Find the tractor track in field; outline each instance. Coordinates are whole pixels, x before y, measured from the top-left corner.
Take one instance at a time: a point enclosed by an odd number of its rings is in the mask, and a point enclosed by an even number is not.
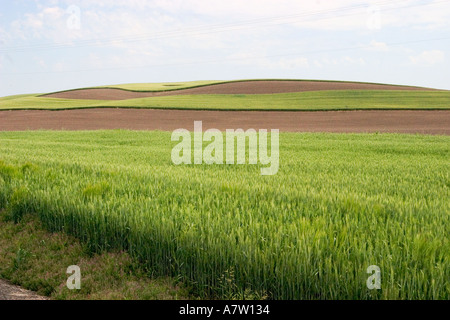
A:
[[[113,129],[148,130],[159,130],[172,131],[179,128],[193,129],[194,121],[203,121],[203,129],[215,128],[221,130],[237,128],[248,129],[278,129],[285,132],[319,132],[360,133],[371,132],[390,133],[431,134],[450,135],[450,110],[376,110],[354,111],[215,111],[189,110],[106,108],[78,109],[57,111],[41,110],[22,110],[0,111],[0,131],[49,130],[90,130]]]

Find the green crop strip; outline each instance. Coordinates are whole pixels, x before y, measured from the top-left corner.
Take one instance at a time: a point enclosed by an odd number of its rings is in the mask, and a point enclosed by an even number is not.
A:
[[[170,159],[172,144],[168,132],[137,132],[117,130],[89,132],[0,132],[0,207],[6,208],[9,218],[18,221],[26,213],[34,213],[50,231],[64,231],[81,239],[94,251],[113,249],[125,250],[157,274],[178,277],[204,297],[298,299],[449,299],[450,245],[449,163],[450,137],[440,136],[378,134],[316,134],[282,133],[280,137],[280,169],[276,176],[261,176],[258,165],[173,165]],[[382,289],[371,291],[366,288],[367,269],[371,264],[381,267]]]

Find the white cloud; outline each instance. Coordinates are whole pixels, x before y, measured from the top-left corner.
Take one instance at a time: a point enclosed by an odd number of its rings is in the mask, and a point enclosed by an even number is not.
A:
[[[319,60],[316,60],[314,64],[318,67],[326,66],[326,65],[330,66],[349,65],[353,65],[362,66],[366,65],[366,60],[361,57],[358,58],[354,57],[347,56],[343,56],[341,57],[336,57],[331,59],[329,58],[323,58]]]
[[[102,55],[91,53],[86,57],[84,67],[88,69],[97,69],[120,68],[139,68],[139,66],[143,66],[155,64],[155,60],[156,62],[160,56],[158,52],[137,51],[133,50],[129,50],[124,54],[111,53],[107,55]]]
[[[35,13],[26,13],[23,17],[12,22],[9,34],[9,40],[16,38],[16,37],[27,40],[32,39],[48,39],[57,42],[66,41],[74,36],[79,35],[69,31],[67,27],[66,21],[68,17],[63,9],[59,7],[46,7]]]
[[[66,9],[73,4],[73,0],[52,1],[53,6],[38,5],[39,13],[27,13],[12,23],[8,38],[12,41],[17,38],[26,39],[43,39],[59,43],[65,43],[77,40],[108,39],[111,45],[111,39],[124,38],[131,38],[137,35],[146,35],[165,39],[165,44],[179,46],[180,39],[191,39],[196,48],[204,48],[206,44],[219,48],[224,46],[224,41],[241,39],[245,34],[264,35],[267,26],[289,26],[301,29],[332,30],[332,31],[349,30],[370,32],[366,24],[371,18],[367,10],[372,1],[365,3],[358,0],[316,1],[296,0],[207,0],[162,0],[148,1],[140,0],[94,1],[80,0],[76,2],[81,12],[81,30],[70,30],[67,26],[68,15]],[[385,29],[389,26],[415,28],[434,28],[450,24],[450,3],[443,3],[437,0],[429,2],[433,5],[419,6],[422,2],[411,0],[398,3],[385,3],[379,7],[382,23],[381,27]],[[383,43],[372,41],[374,49],[384,51]],[[112,46],[121,46],[120,41],[112,42]],[[195,41],[202,36],[204,41]],[[135,45],[126,40],[126,45]],[[272,32],[277,29],[268,29]]]
[[[289,69],[306,68],[310,66],[309,60],[305,57],[283,57],[279,58],[273,57],[266,57],[267,53],[267,48],[261,47],[257,47],[249,50],[244,50],[233,54],[228,56],[226,60],[228,60],[234,63],[242,65],[250,65],[255,66],[266,69]]]
[[[41,5],[38,13],[28,13],[14,23],[14,30],[23,37],[32,37],[57,41],[64,39],[85,39],[113,37],[147,33],[155,34],[161,31],[182,31],[188,27],[199,26],[216,25],[214,29],[209,28],[201,29],[205,31],[222,31],[231,26],[238,26],[238,31],[246,30],[269,25],[286,25],[295,27],[322,30],[350,30],[371,32],[366,25],[372,18],[368,10],[372,1],[366,3],[356,0],[317,1],[297,0],[227,0],[162,0],[148,1],[140,0],[94,1],[80,0],[76,2],[81,11],[82,29],[79,33],[67,31],[66,23],[69,16],[65,10],[73,4],[73,0],[53,1],[53,6],[46,7]],[[426,5],[416,0],[386,3],[378,7],[383,29],[392,26],[435,28],[450,24],[450,3],[443,3],[439,0],[434,0]],[[246,21],[246,24],[235,24],[240,21]],[[227,25],[218,28],[222,24]]]
[[[367,48],[368,50],[377,51],[385,52],[389,51],[389,48],[387,44],[383,42],[379,42],[374,40],[373,39],[370,43],[369,47]]]
[[[338,65],[339,62],[338,61],[336,58],[331,59],[329,58],[323,58],[322,61],[323,64],[332,65]]]
[[[430,51],[425,51],[420,54],[416,56],[410,56],[409,58],[411,63],[415,65],[432,65],[436,64],[441,63],[444,61],[444,52],[443,52],[439,50],[432,50]]]
[[[304,0],[230,0],[226,1],[220,0],[156,0],[155,7],[175,13],[181,12],[207,16],[217,19],[235,20],[276,17],[284,17],[284,18],[268,20],[264,23],[283,23],[299,27],[323,30],[369,30],[368,24],[375,18],[379,19],[381,29],[393,26],[404,26],[427,28],[439,28],[450,23],[450,3],[439,0],[435,0],[424,3],[423,1],[417,0],[390,2],[371,1],[363,2],[356,0],[314,1]]]
[[[296,58],[282,58],[278,60],[267,60],[262,63],[262,66],[267,68],[278,69],[289,69],[304,68],[309,67],[309,62],[307,58],[303,57],[300,57]]]
[[[364,65],[365,65],[365,61],[364,59],[360,57],[361,58],[354,58],[347,56],[345,56],[342,60],[342,62],[350,64]]]
[[[58,61],[53,64],[53,70],[57,72],[62,72],[67,70],[67,64],[63,61]]]

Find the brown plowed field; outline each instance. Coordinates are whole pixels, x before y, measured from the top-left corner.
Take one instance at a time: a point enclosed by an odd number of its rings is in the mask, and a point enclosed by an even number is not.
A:
[[[450,110],[439,111],[387,110],[371,111],[282,112],[264,111],[211,111],[177,110],[127,109],[107,108],[109,109],[84,109],[57,111],[31,110],[11,111],[0,111],[0,131],[14,131],[46,129],[51,130],[88,130],[111,129],[156,130],[166,130],[170,131],[180,128],[192,130],[194,121],[203,121],[203,129],[214,128],[221,130],[236,128],[249,129],[277,129],[290,132],[386,132],[436,134],[450,135]]]
[[[68,91],[49,94],[44,96],[48,97],[68,99],[110,100],[120,100],[160,96],[184,95],[205,94],[264,94],[285,93],[328,90],[417,90],[430,91],[435,89],[416,87],[387,85],[345,82],[307,81],[243,81],[236,82],[217,84],[201,87],[186,89],[161,92],[137,92],[118,89],[85,89]]]

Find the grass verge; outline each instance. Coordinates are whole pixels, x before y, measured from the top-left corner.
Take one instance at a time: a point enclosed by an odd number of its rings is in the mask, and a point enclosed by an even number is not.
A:
[[[150,279],[147,273],[125,252],[111,252],[99,254],[93,254],[75,238],[62,233],[50,233],[44,229],[38,218],[32,215],[25,215],[21,221],[16,224],[8,219],[4,210],[0,214],[0,278],[8,280],[15,284],[53,299],[146,299],[184,299],[188,297],[187,291],[176,286],[173,280],[168,278],[162,278],[155,280]],[[79,265],[82,275],[81,290],[69,290],[66,286],[67,277],[71,276],[65,273],[69,265]]]

